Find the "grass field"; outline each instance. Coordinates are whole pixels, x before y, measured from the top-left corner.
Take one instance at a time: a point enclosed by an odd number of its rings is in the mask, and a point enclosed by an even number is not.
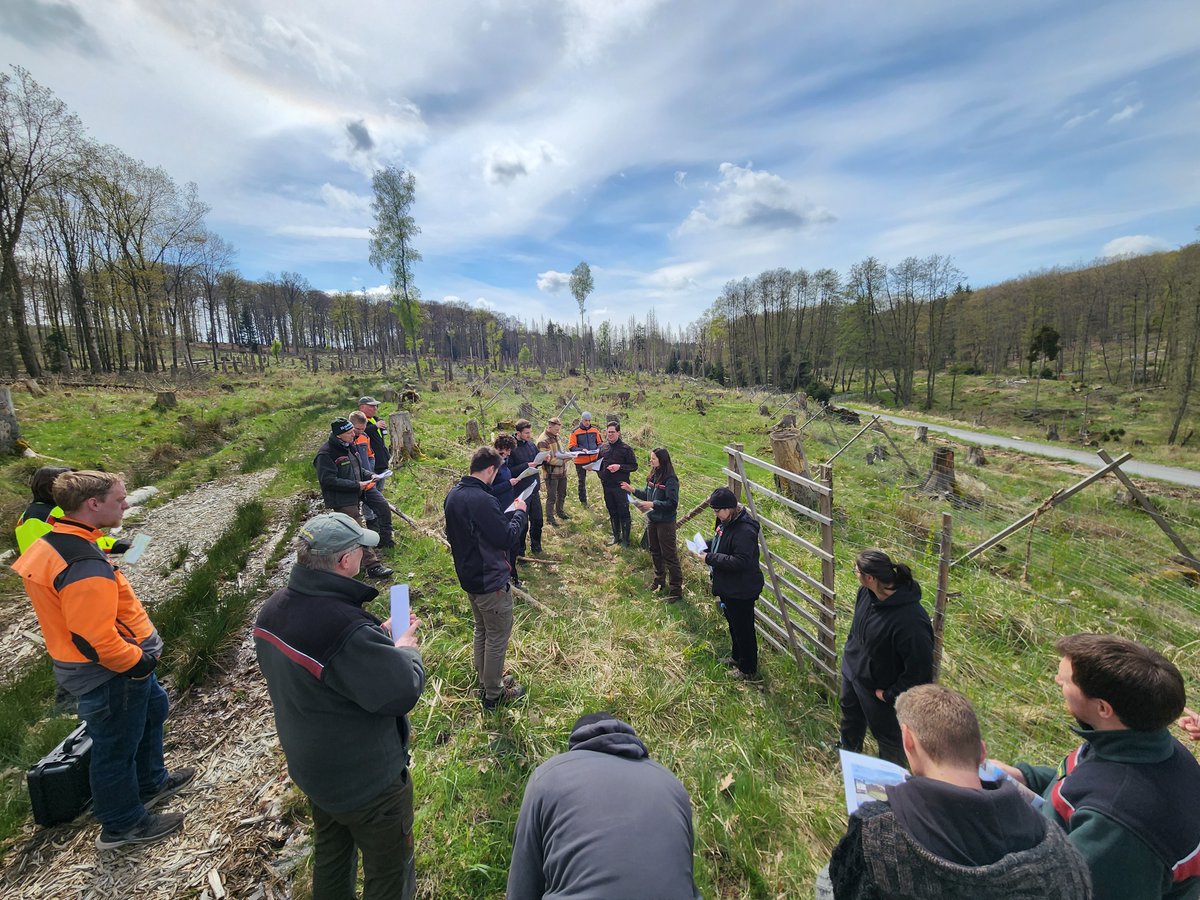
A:
[[[734,682],[717,660],[729,649],[726,629],[695,558],[685,559],[686,601],[669,606],[649,593],[649,554],[606,546],[607,519],[597,490],[588,509],[578,507],[572,479],[567,508],[573,519],[544,535],[546,564],[527,566],[522,574],[539,607],[518,600],[509,666],[529,691],[528,699],[492,715],[481,711],[470,658],[471,615],[447,552],[435,538],[401,531],[388,561],[411,586],[430,680],[413,715],[419,893],[427,898],[502,896],[524,782],[539,762],[564,749],[570,725],[583,712],[605,709],[633,724],[655,758],[681,777],[695,807],[696,879],[705,897],[804,897],[846,824],[836,759],[821,743],[836,737],[837,707],[813,674],[776,652],[764,651],[762,687]],[[1084,494],[1040,519],[1028,544],[1023,534],[952,572],[943,679],[976,701],[992,755],[1055,762],[1074,743],[1054,680],[1053,637],[1076,630],[1118,631],[1162,649],[1180,665],[1195,689],[1200,660],[1200,586],[1168,565],[1173,548],[1144,515],[1111,502],[1112,487]],[[268,493],[285,497],[312,488],[310,458],[330,416],[352,409],[353,398],[386,386],[370,378],[313,378],[288,372],[237,385],[237,394],[214,390],[181,397],[180,410],[148,414],[150,398],[87,393],[75,406],[51,398],[18,405],[24,427],[36,449],[74,462],[147,473],[156,447],[178,441],[180,414],[220,422],[211,445],[157,473],[170,494],[231,469],[276,464],[280,472]],[[748,454],[770,460],[769,422],[746,397],[689,381],[561,380],[533,375],[524,386],[539,423],[559,411],[558,397],[575,395],[598,418],[617,411],[641,464],[655,445],[670,448],[682,481],[681,507],[688,510],[721,483],[726,443],[740,441]],[[914,481],[896,458],[868,467],[862,447],[846,451],[834,465],[839,649],[856,587],[850,564],[860,548],[877,545],[914,567],[932,605],[938,529],[944,504],[910,490]],[[435,533],[441,530],[441,498],[464,470],[471,449],[462,438],[467,418],[479,418],[478,400],[462,382],[423,395],[413,414],[421,458],[398,468],[386,491],[395,504]],[[956,552],[1012,521],[1079,476],[1062,466],[996,452],[986,468],[962,470],[960,484],[977,503],[955,511]],[[1154,495],[1166,515],[1194,545],[1200,544],[1200,498],[1180,490]],[[858,429],[826,426],[804,435],[809,462],[824,461]],[[512,421],[523,398],[508,390],[480,423],[486,438],[498,421]],[[5,513],[17,506],[28,461],[4,467]],[[915,470],[928,468],[928,449],[894,435]],[[763,512],[805,536],[807,524],[768,501]],[[24,602],[12,573],[0,577],[0,603]],[[620,410],[614,395],[641,388],[646,398]],[[711,533],[712,517],[703,514],[684,530]],[[815,561],[795,557],[793,562],[816,575]]]

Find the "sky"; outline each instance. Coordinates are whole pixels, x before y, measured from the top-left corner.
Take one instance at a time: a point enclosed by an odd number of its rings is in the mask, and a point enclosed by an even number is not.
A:
[[[525,320],[579,321],[567,277],[579,261],[589,262],[596,287],[585,308],[593,325],[654,312],[659,322],[682,326],[699,318],[729,281],[777,267],[845,270],[870,255],[892,265],[909,256],[948,255],[975,288],[1040,269],[1177,247],[1200,238],[1200,9],[1195,0],[965,2],[958,0],[733,3],[726,0],[203,0],[5,0],[0,5],[0,64],[23,66],[79,115],[92,137],[166,171],[179,183],[195,182],[210,211],[206,225],[236,246],[236,266],[248,279],[295,271],[323,290],[376,291],[389,279],[368,262],[372,173],[385,166],[405,167],[416,176],[417,283],[425,300],[458,300]]]

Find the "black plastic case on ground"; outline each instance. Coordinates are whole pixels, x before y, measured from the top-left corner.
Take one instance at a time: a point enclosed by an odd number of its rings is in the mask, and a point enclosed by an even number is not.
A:
[[[27,772],[27,783],[35,822],[42,826],[49,826],[73,820],[91,803],[91,792],[89,775],[92,740],[86,733],[86,725],[81,725]]]

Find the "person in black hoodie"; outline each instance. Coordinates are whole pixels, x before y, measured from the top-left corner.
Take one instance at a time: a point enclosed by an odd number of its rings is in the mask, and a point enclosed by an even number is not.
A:
[[[472,456],[469,474],[451,489],[444,502],[447,538],[450,544],[456,572],[462,588],[468,594],[474,618],[474,666],[483,688],[483,705],[488,711],[524,695],[524,688],[514,682],[504,682],[504,663],[513,622],[509,551],[517,542],[526,523],[525,503],[519,499],[513,501],[515,512],[507,519],[489,488],[503,462],[499,453],[491,447],[480,447]]]
[[[879,757],[902,766],[906,764],[894,704],[897,697],[909,688],[933,681],[933,633],[930,618],[921,604],[921,589],[907,564],[896,564],[879,549],[861,551],[854,566],[861,586],[856,596],[854,616],[843,653],[842,668],[840,748],[860,753],[868,726],[878,745]]]
[[[364,473],[359,457],[354,448],[355,438],[354,425],[344,416],[331,421],[331,435],[318,451],[313,462],[325,505],[331,510],[347,515],[360,525],[364,525],[361,504],[365,492],[375,486],[370,473]],[[369,578],[382,578],[392,574],[394,570],[383,564],[374,547],[365,547],[363,562]]]
[[[646,747],[630,725],[603,711],[579,717],[569,738],[568,750],[540,764],[528,781],[513,839],[513,853],[507,888],[507,900],[527,900],[611,897],[627,900],[694,900],[699,897],[694,884],[692,807],[685,787],[666,768],[649,758]]]
[[[606,443],[600,447],[600,465],[599,474],[613,535],[612,545],[629,546],[631,519],[628,500],[620,485],[628,480],[627,475],[638,468],[636,457],[632,449],[621,440],[620,424],[616,421],[609,421],[606,430]]]
[[[757,641],[754,620],[754,605],[765,583],[759,564],[759,524],[744,507],[739,507],[736,497],[729,488],[722,487],[713,491],[708,503],[716,514],[716,531],[701,559],[709,568],[713,594],[719,598],[719,605],[728,623],[731,640],[731,655],[723,660],[731,669],[733,677],[742,680],[757,680],[759,676]]]

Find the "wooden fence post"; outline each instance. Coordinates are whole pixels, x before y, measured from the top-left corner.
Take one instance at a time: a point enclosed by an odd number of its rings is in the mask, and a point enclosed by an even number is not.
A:
[[[731,446],[736,453],[727,453],[727,467],[731,472],[735,472],[739,471],[740,463],[736,454],[741,453],[744,449],[744,445],[740,443],[732,443]],[[742,485],[741,481],[731,475],[727,476],[727,486],[733,493],[736,499],[740,504],[742,501]]]
[[[934,640],[933,679],[935,683],[939,680],[943,649],[943,637],[945,610],[948,598],[948,572],[951,560],[952,540],[952,515],[945,511],[942,516],[942,527],[939,551],[939,564],[933,626]]]

